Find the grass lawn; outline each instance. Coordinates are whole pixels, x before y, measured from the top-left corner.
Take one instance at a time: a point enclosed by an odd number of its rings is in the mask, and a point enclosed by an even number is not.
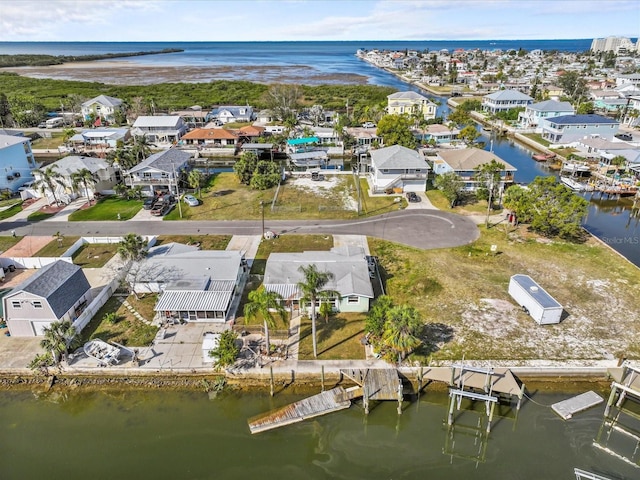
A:
[[[13,199],[9,207],[1,211],[0,212],[0,221],[11,217],[22,211],[22,201]]]
[[[285,234],[271,240],[263,240],[260,244],[250,273],[260,275],[264,274],[267,259],[270,253],[281,253],[311,251],[328,251],[334,246],[333,237],[330,235],[305,235]]]
[[[49,138],[43,137],[37,139],[31,142],[32,149],[57,149],[63,142],[63,133],[59,132],[51,132],[51,136]]]
[[[138,200],[129,200],[115,196],[110,196],[100,200],[94,205],[85,209],[77,210],[69,215],[69,221],[117,221],[120,213],[120,220],[130,220],[142,207],[142,201]]]
[[[232,237],[231,235],[161,235],[157,237],[155,245],[159,245],[174,242],[185,244],[191,244],[200,243],[200,248],[203,250],[225,250]]]
[[[57,212],[53,213],[47,213],[40,211],[36,211],[27,216],[27,220],[30,221],[34,222],[41,221],[54,216]]]
[[[523,225],[514,231],[506,232],[503,224],[487,230],[481,227],[481,238],[472,244],[458,248],[423,251],[375,239],[368,239],[372,254],[378,256],[387,291],[396,304],[409,304],[418,309],[426,324],[423,348],[410,358],[425,362],[430,355],[436,360],[484,359],[555,360],[616,358],[619,354],[631,358],[640,358],[640,311],[636,308],[640,293],[640,269],[621,258],[614,252],[592,239],[580,244],[542,239],[531,233]],[[517,306],[507,292],[510,277],[515,274],[528,274],[564,306],[566,316],[560,324],[540,326]],[[497,254],[491,254],[490,245],[497,245]]]
[[[316,321],[317,333],[318,360],[365,359],[365,350],[360,340],[364,335],[364,323],[365,315],[361,313],[338,313],[329,318],[327,323],[320,315]],[[311,330],[311,319],[304,317],[301,324],[299,354],[299,360],[314,360]]]
[[[114,296],[107,301],[81,333],[81,341],[85,342],[92,339],[98,338],[105,341],[114,341],[126,346],[139,347],[150,345],[158,331],[157,327],[148,325],[135,318],[122,304],[123,298]],[[153,309],[156,299],[156,295],[149,295],[138,300],[132,295],[126,299],[144,317],[150,321],[153,317]],[[103,321],[104,316],[111,312],[116,312],[119,317],[118,322],[114,324]]]
[[[550,142],[542,137],[540,134],[534,133],[526,133],[522,135],[526,137],[527,137],[536,142],[544,146],[544,147],[548,147],[550,144]]]
[[[0,236],[0,252],[3,252],[16,245],[22,238],[23,237],[4,236]]]
[[[407,201],[404,196],[400,197],[393,195],[375,196],[371,198],[368,194],[369,185],[365,178],[360,177],[362,200],[362,209],[364,214],[369,215],[377,215],[401,209],[407,207]],[[397,198],[401,198],[399,202],[395,202]]]
[[[117,252],[118,244],[92,244],[86,243],[75,252],[73,256],[73,260],[75,264],[83,268],[102,268]]]
[[[425,193],[435,207],[441,210],[464,215],[486,215],[487,212],[488,202],[484,200],[475,201],[471,199],[467,202],[457,205],[453,208],[450,208],[450,204],[441,191],[437,190],[429,190]],[[495,204],[491,214],[501,213],[502,209],[497,209]]]
[[[54,239],[33,255],[35,257],[58,257],[63,253],[81,237],[78,236],[61,236],[61,243],[58,239]]]

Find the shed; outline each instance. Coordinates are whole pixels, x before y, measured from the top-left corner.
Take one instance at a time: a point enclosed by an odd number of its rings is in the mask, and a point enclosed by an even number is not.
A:
[[[518,274],[511,276],[508,291],[512,298],[522,307],[523,311],[531,316],[539,325],[552,324],[556,324],[560,322],[563,309],[562,305],[558,302],[532,279],[529,275]]]
[[[220,340],[221,334],[215,333],[205,333],[202,345],[202,349],[203,363],[211,364],[215,362],[216,358],[209,355],[210,352],[218,348]]]

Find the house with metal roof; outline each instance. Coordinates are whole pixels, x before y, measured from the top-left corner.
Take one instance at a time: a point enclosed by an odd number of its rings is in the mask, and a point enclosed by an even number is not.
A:
[[[95,157],[71,155],[58,160],[50,165],[56,173],[60,174],[60,184],[56,184],[55,193],[56,199],[61,202],[68,203],[78,197],[88,195],[91,199],[97,191],[99,192],[113,189],[114,185],[120,182],[122,178],[119,166],[116,164],[111,164],[102,158]],[[76,185],[74,181],[74,174],[84,169],[88,170],[93,176],[93,182],[87,182],[86,189],[84,184]],[[47,196],[49,203],[54,201],[52,193],[47,187],[42,191],[38,192],[40,196]],[[41,176],[36,172],[34,175],[36,181],[40,180]]]
[[[173,148],[152,155],[127,171],[125,173],[125,182],[129,187],[141,186],[143,189],[143,195],[152,196],[158,191],[167,191],[176,195],[178,194],[177,184],[178,178],[178,173],[183,169],[189,168],[188,162],[191,157],[191,153]]]
[[[136,136],[145,136],[151,143],[176,143],[188,129],[182,118],[177,115],[165,115],[163,116],[139,116],[134,122],[131,133]]]
[[[500,90],[484,96],[482,102],[482,107],[483,111],[495,114],[499,112],[506,111],[521,107],[524,108],[533,103],[533,98],[517,90]]]
[[[364,250],[362,247],[345,246],[333,248],[329,251],[307,251],[300,253],[272,253],[268,256],[264,277],[264,288],[268,291],[278,292],[284,299],[289,307],[294,309],[311,307],[299,305],[303,295],[297,284],[304,281],[304,275],[300,268],[315,265],[319,271],[329,273],[333,275],[323,289],[334,290],[340,293],[340,297],[331,300],[334,310],[342,312],[367,312],[374,295]]]
[[[211,322],[222,323],[232,320],[234,313],[232,306],[237,304],[248,269],[243,253],[239,251],[226,251],[200,250],[197,246],[169,243],[150,248],[145,258],[133,264],[127,276],[127,281],[136,293],[161,293],[154,309],[168,319],[174,318],[192,322]]]
[[[8,328],[12,336],[30,337],[43,335],[43,329],[56,321],[68,320],[73,322],[82,312],[92,299],[90,285],[83,271],[79,266],[64,260],[58,260],[53,263],[46,265],[3,297],[3,309]]]
[[[13,135],[6,135],[0,134],[0,167],[4,172],[0,177],[0,191],[12,193],[17,191],[19,187],[33,179],[31,171],[38,167],[33,154],[29,137]]]
[[[472,192],[476,190],[478,186],[478,182],[475,178],[477,169],[482,165],[490,163],[493,159],[504,166],[500,171],[500,190],[502,191],[508,186],[514,182],[514,176],[517,169],[493,153],[476,148],[466,148],[464,149],[445,149],[439,150],[433,161],[433,170],[436,175],[441,175],[450,172],[455,172],[461,179],[464,183],[464,190]]]
[[[430,167],[422,155],[416,151],[400,145],[391,146],[370,151],[371,159],[371,166],[367,178],[370,189],[373,193],[382,193],[391,189],[397,189],[401,192],[425,192],[427,176]]]
[[[413,132],[414,136],[419,143],[424,145],[429,143],[442,144],[448,144],[453,141],[457,140],[460,130],[454,126],[451,128],[441,124],[431,124],[424,127],[414,129]]]
[[[436,115],[437,105],[428,98],[414,91],[408,91],[404,92],[397,92],[387,96],[388,101],[387,110],[388,114],[409,115],[417,115],[421,116],[426,120],[431,119],[435,119]]]
[[[98,149],[101,147],[104,149],[116,147],[118,142],[127,142],[130,138],[130,132],[128,128],[97,127],[99,128],[85,129],[71,137],[69,141],[75,148],[94,149]]]
[[[567,115],[543,119],[541,123],[542,133],[542,137],[553,144],[566,144],[574,142],[584,137],[597,135],[606,138],[611,139],[619,130],[619,122],[611,118],[595,114],[582,114],[580,115]]]
[[[81,104],[81,115],[84,120],[89,120],[93,117],[95,119],[101,118],[103,120],[110,122],[114,122],[116,119],[116,112],[124,112],[124,104],[122,100],[117,98],[104,95],[99,95]]]
[[[541,119],[565,115],[573,115],[576,111],[569,102],[561,102],[554,100],[547,100],[526,106],[524,112],[520,112],[518,120],[522,128],[533,128],[539,126]]]
[[[217,121],[223,124],[231,122],[252,122],[257,118],[252,106],[220,106],[211,110],[207,116],[205,121]]]

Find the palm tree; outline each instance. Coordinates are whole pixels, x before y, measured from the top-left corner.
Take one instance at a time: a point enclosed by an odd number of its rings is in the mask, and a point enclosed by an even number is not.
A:
[[[147,137],[143,135],[133,136],[133,142],[132,155],[135,162],[134,166],[139,163],[150,155],[152,145],[149,141]]]
[[[198,189],[198,196],[202,195],[201,194],[200,189],[202,182],[203,175],[200,170],[193,169],[189,173],[187,178],[187,182],[190,188]]]
[[[317,358],[316,320],[316,301],[323,299],[327,299],[340,296],[340,293],[334,290],[326,289],[322,288],[335,277],[332,272],[320,272],[315,264],[311,264],[307,266],[302,265],[298,268],[304,274],[304,280],[297,283],[297,286],[302,293],[301,303],[311,303],[312,338],[314,358]]]
[[[81,184],[84,188],[87,200],[89,205],[91,205],[91,199],[89,193],[89,185],[94,186],[97,181],[96,177],[88,168],[84,168],[70,175],[75,188]]]
[[[61,356],[66,363],[68,350],[73,343],[77,332],[75,328],[69,320],[64,320],[62,321],[52,322],[50,326],[43,328],[44,338],[40,341],[40,346],[47,351],[50,351],[54,362],[57,367]]]
[[[57,186],[64,186],[64,183],[62,179],[62,175],[57,171],[57,165],[51,165],[43,169],[35,169],[32,173],[39,178],[34,182],[34,186],[39,189],[41,193],[46,195],[47,190],[51,191],[53,197],[56,204],[56,206],[59,202],[55,192]]]
[[[128,188],[125,184],[121,183],[114,185],[114,190],[116,194],[121,196],[123,197],[127,196]]]
[[[384,345],[398,354],[398,364],[402,361],[406,355],[419,346],[422,342],[418,336],[424,326],[416,309],[406,305],[393,307],[388,311],[382,339]]]
[[[142,236],[134,233],[127,233],[119,243],[117,249],[117,253],[125,260],[131,260],[136,261],[145,257],[147,252],[146,247],[147,243]]]
[[[270,351],[269,327],[274,328],[276,324],[273,312],[274,310],[282,319],[286,318],[286,310],[282,303],[283,297],[275,291],[267,291],[264,287],[260,289],[252,291],[248,294],[249,303],[246,303],[244,307],[244,316],[249,320],[254,319],[258,314],[262,315],[264,322],[265,336],[267,352]]]

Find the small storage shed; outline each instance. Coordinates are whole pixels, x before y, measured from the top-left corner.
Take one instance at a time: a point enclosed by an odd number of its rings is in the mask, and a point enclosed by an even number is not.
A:
[[[528,275],[518,274],[511,277],[509,285],[508,292],[511,296],[522,308],[524,312],[528,314],[539,324],[556,324],[560,322],[561,316],[563,311],[563,307]]]
[[[205,333],[202,345],[202,349],[203,363],[207,364],[211,364],[215,362],[216,358],[209,355],[210,351],[217,349],[219,345],[221,334],[213,333]]]

